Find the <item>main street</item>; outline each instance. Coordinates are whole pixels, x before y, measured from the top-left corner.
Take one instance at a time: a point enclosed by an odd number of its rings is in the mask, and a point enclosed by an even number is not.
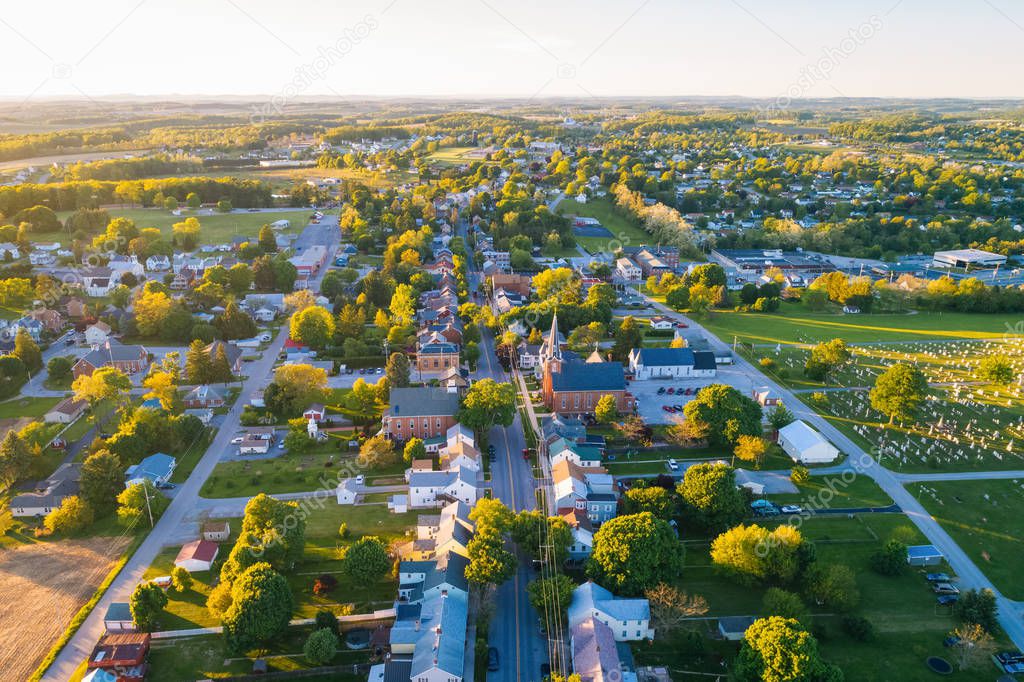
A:
[[[66,682],[81,662],[87,658],[104,631],[103,617],[112,602],[128,602],[130,595],[160,551],[178,537],[178,528],[198,502],[200,489],[214,469],[222,454],[231,450],[231,440],[240,427],[241,412],[256,392],[265,384],[288,336],[288,328],[285,324],[258,361],[245,364],[243,371],[247,373],[240,394],[215,435],[209,447],[187,480],[180,485],[170,504],[149,534],[126,563],[85,621],[47,670],[42,679],[49,682]],[[340,239],[336,215],[325,216],[321,224],[308,226],[306,230],[312,228],[312,236],[306,238],[304,246],[319,243],[327,248],[329,254],[333,254]],[[314,291],[318,290],[320,281],[327,270],[326,266],[310,284]],[[305,229],[300,241],[307,235]]]
[[[749,361],[734,352],[734,365],[777,394],[796,417],[812,425],[847,455],[849,465],[858,473],[872,478],[879,486],[921,531],[931,544],[940,550],[957,576],[962,589],[990,589],[996,595],[1001,626],[1016,647],[1024,650],[1024,605],[1004,597],[978,567],[914,496],[904,486],[904,482],[932,480],[951,480],[1004,479],[1009,472],[973,472],[961,474],[945,474],[912,476],[894,473],[878,463],[871,455],[827,420],[799,400],[794,393],[765,375]],[[703,334],[711,344],[725,349],[727,344],[693,320],[648,297],[646,298],[658,312],[689,325],[690,330]]]

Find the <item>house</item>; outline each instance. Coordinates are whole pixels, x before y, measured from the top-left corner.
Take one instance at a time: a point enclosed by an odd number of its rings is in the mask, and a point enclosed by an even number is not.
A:
[[[713,353],[709,351],[695,351],[689,348],[639,348],[631,350],[628,359],[630,371],[636,380],[692,378],[696,377],[709,378],[717,375],[717,364]]]
[[[152,272],[166,272],[171,270],[171,261],[167,256],[157,254],[148,257],[145,262],[145,270]]]
[[[125,484],[126,488],[146,480],[158,487],[169,482],[176,465],[176,459],[172,456],[162,453],[156,453],[145,458],[138,464],[129,466],[125,473]]]
[[[196,417],[205,426],[209,426],[211,423],[214,415],[212,410],[208,408],[192,408],[183,410],[184,414]]]
[[[77,420],[84,412],[87,406],[86,400],[75,400],[72,396],[62,400],[54,406],[51,410],[44,414],[44,422],[49,423],[70,424]]]
[[[360,485],[356,483],[354,478],[349,477],[340,481],[336,490],[336,500],[339,505],[354,505],[359,497],[360,491]]]
[[[615,396],[618,412],[631,413],[635,407],[634,397],[627,391],[623,366],[619,362],[582,361],[572,354],[563,352],[558,340],[557,313],[553,316],[551,329],[544,345],[542,360],[542,389],[545,405],[553,412],[560,414],[592,414],[597,403],[604,395]]]
[[[325,406],[321,403],[313,403],[303,413],[303,419],[308,420],[306,421],[312,420],[315,422],[319,423],[324,421],[326,417],[326,411]]]
[[[622,257],[616,260],[615,269],[615,276],[619,279],[629,282],[639,282],[642,277],[642,271],[640,267],[629,258]]]
[[[424,387],[392,388],[390,398],[390,404],[383,416],[383,431],[388,437],[398,441],[405,441],[413,437],[427,439],[445,434],[456,422],[456,415],[460,406],[459,396],[442,388]]]
[[[239,454],[266,454],[269,450],[274,441],[274,429],[270,427],[256,427],[248,429],[239,446]]]
[[[389,635],[391,657],[384,662],[371,668],[370,680],[378,679],[384,682],[464,682],[465,659],[468,617],[468,595],[460,590],[451,590],[412,604],[399,604],[396,608],[396,618]]]
[[[56,263],[56,256],[52,253],[35,250],[30,252],[29,257],[30,264],[34,266],[48,266]]]
[[[572,442],[559,438],[549,443],[548,452],[552,465],[564,460],[570,461],[578,467],[587,468],[596,468],[601,466],[602,456],[602,448],[597,446]]]
[[[98,321],[86,328],[84,335],[87,344],[91,346],[99,346],[105,344],[108,340],[112,331],[109,325],[102,321]]]
[[[222,347],[232,374],[237,375],[241,372],[243,351],[234,343],[217,340],[206,346],[204,350],[209,356],[212,361],[215,361],[218,353]]]
[[[184,407],[189,409],[216,408],[223,407],[226,403],[225,399],[218,390],[208,385],[204,384],[195,387],[187,393],[183,400]]]
[[[525,298],[530,296],[532,289],[532,278],[526,275],[516,274],[495,273],[490,278],[492,291],[504,290],[507,292],[513,292]]]
[[[91,297],[102,297],[108,295],[114,287],[116,282],[113,276],[113,271],[109,268],[101,267],[97,267],[81,271],[82,287],[84,292]]]
[[[450,367],[446,372],[442,374],[438,380],[440,386],[452,393],[456,393],[461,396],[465,394],[470,385],[469,371],[458,367]]]
[[[718,630],[723,639],[727,641],[738,641],[743,640],[747,630],[755,620],[752,616],[733,616],[731,617],[723,617],[718,619]]]
[[[944,560],[944,556],[934,545],[907,546],[907,563],[912,566],[925,566],[936,565],[940,563]]]
[[[592,524],[598,525],[616,516],[617,510],[617,497],[614,479],[603,467],[580,467],[565,458],[551,466],[556,511],[560,514],[568,511],[579,510],[585,513]]]
[[[619,598],[606,589],[589,580],[574,590],[567,610],[570,629],[590,618],[596,619],[610,628],[616,641],[636,641],[654,638],[654,630],[650,626],[650,611],[648,599],[642,598]]]
[[[104,616],[103,622],[106,631],[111,633],[122,632],[135,632],[135,627],[129,604],[125,602],[114,602],[108,608]]]
[[[17,245],[9,242],[0,243],[0,260],[6,261],[19,259],[21,256],[20,251]]]
[[[839,455],[838,449],[828,441],[818,432],[801,420],[796,420],[778,431],[778,442],[785,452],[796,462],[803,464],[828,463],[834,461]]]
[[[28,317],[43,325],[44,330],[53,334],[57,334],[64,328],[64,319],[58,311],[47,308],[35,308],[29,313]]]
[[[229,521],[209,521],[203,524],[201,531],[202,539],[213,542],[223,542],[229,540],[231,529]]]
[[[10,502],[11,515],[15,517],[40,517],[59,507],[65,498],[77,495],[80,489],[79,483],[81,476],[80,463],[66,463],[61,465],[46,479],[37,483],[32,491],[15,495]]]
[[[117,682],[143,682],[148,668],[147,660],[150,647],[151,634],[145,633],[114,632],[104,634],[91,652],[86,664],[87,670],[102,670],[104,675],[100,677],[94,676],[94,682],[113,679]]]
[[[451,368],[457,368],[459,364],[459,348],[456,344],[444,342],[422,344],[417,348],[416,359],[416,369],[420,372],[444,372]]]
[[[121,370],[129,375],[141,372],[147,368],[149,363],[148,353],[143,346],[123,345],[111,339],[99,347],[92,350],[77,361],[72,368],[72,373],[75,378],[82,376],[90,376],[94,370],[102,367],[111,366]]]
[[[542,344],[528,344],[524,342],[519,345],[518,350],[519,365],[520,369],[537,369],[542,367]]]
[[[569,525],[572,535],[572,542],[568,548],[569,559],[580,562],[589,557],[593,550],[593,527],[585,512],[577,509],[563,511],[560,516]]]
[[[650,327],[655,330],[662,331],[672,330],[674,326],[674,321],[669,317],[662,315],[658,315],[650,318],[649,323]]]
[[[775,407],[782,403],[781,397],[773,390],[769,387],[763,386],[753,388],[751,393],[754,400],[763,407]]]
[[[449,471],[413,471],[409,478],[409,507],[414,508],[424,508],[441,506],[446,503],[460,501],[470,505],[474,505],[478,498],[477,479],[477,472],[461,468]]]
[[[451,446],[445,448],[442,454],[441,461],[441,469],[452,470],[464,468],[474,472],[479,472],[482,467],[482,461],[480,452],[472,445],[460,440]]]
[[[38,342],[44,329],[43,323],[28,316],[24,316],[9,323],[3,334],[7,338],[14,339],[20,330],[24,330],[34,341]]]
[[[595,618],[588,618],[570,628],[570,651],[573,672],[586,682],[636,682],[636,675],[628,670],[621,657],[611,628]]]
[[[211,570],[213,564],[219,552],[219,545],[215,542],[204,539],[192,541],[183,545],[174,561],[174,565],[185,569],[191,573]]]

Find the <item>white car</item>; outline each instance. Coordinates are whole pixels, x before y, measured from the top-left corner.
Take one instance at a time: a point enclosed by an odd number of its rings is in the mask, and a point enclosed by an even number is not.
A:
[[[677,461],[673,458],[671,458],[667,460],[667,464],[670,470],[674,471],[679,469]]]
[[[803,511],[801,506],[797,505],[786,505],[781,507],[781,512],[784,514],[798,514]]]
[[[236,437],[231,440],[231,444],[235,444],[236,445],[241,444],[245,437],[239,436],[237,437]]]
[[[361,474],[355,477],[355,483],[359,485],[363,485],[365,480],[365,476]]]

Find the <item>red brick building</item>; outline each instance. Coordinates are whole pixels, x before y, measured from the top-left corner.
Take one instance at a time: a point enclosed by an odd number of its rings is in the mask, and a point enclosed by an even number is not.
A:
[[[457,423],[456,416],[460,406],[460,400],[457,392],[451,392],[446,389],[429,387],[391,388],[389,408],[385,411],[382,421],[385,433],[390,438],[397,441],[406,441],[413,437],[427,439],[445,435],[448,429]]]
[[[72,372],[74,377],[89,376],[97,369],[108,366],[114,367],[130,375],[140,372],[149,366],[148,352],[143,346],[126,346],[109,339],[104,345],[89,352],[73,365]]]

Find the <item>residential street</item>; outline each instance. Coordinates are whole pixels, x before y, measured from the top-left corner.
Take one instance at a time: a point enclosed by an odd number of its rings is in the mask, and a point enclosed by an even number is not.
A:
[[[146,570],[160,551],[179,536],[178,530],[183,521],[197,506],[202,485],[211,474],[222,453],[231,449],[230,441],[240,426],[240,414],[255,392],[265,384],[288,335],[288,327],[284,326],[260,359],[247,365],[248,377],[242,385],[241,393],[215,435],[209,447],[187,480],[179,486],[171,503],[152,531],[128,561],[77,632],[56,658],[42,679],[51,682],[66,682],[82,661],[86,659],[104,631],[103,617],[112,602],[126,602]],[[312,226],[321,241],[332,254],[340,238],[336,216],[326,216],[320,225]],[[325,272],[325,267],[311,286],[318,291],[320,280]]]

